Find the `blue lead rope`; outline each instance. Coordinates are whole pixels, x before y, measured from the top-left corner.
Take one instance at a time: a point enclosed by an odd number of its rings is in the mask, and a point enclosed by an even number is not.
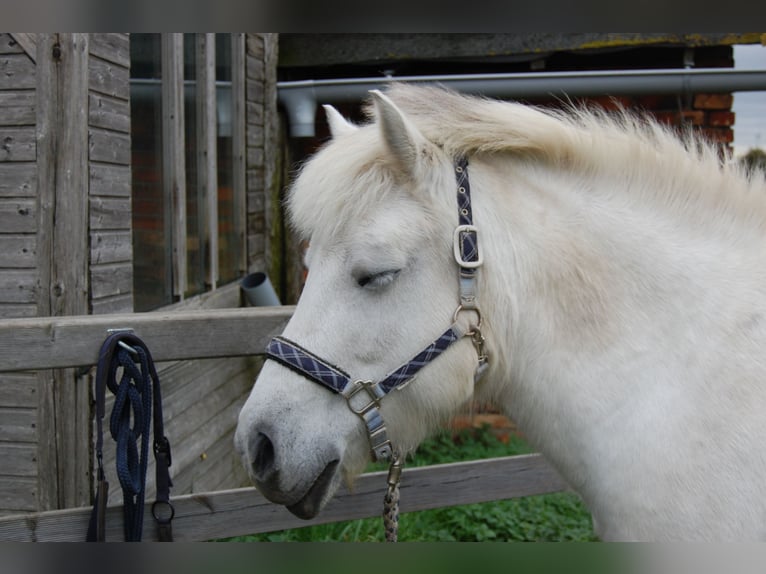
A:
[[[103,419],[105,415],[105,388],[116,396],[109,423],[110,434],[116,442],[116,470],[123,494],[124,530],[125,541],[140,541],[142,536],[148,455],[152,418],[154,422],[154,451],[156,462],[156,481],[157,497],[151,511],[158,525],[158,540],[172,541],[171,521],[175,512],[169,499],[169,490],[172,485],[168,469],[171,464],[170,444],[164,434],[161,396],[158,376],[149,350],[139,338],[127,332],[118,332],[109,336],[102,346],[99,357],[96,379],[97,440],[96,445],[98,488],[87,536],[87,541],[105,541],[105,514],[108,488],[103,469]]]

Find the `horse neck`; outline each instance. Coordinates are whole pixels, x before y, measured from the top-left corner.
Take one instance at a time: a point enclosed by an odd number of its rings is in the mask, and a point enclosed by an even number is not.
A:
[[[497,357],[496,369],[486,391],[496,402],[505,403],[512,416],[529,432],[544,424],[549,435],[558,424],[584,425],[610,415],[634,395],[634,382],[619,374],[638,348],[660,349],[674,341],[661,341],[651,319],[659,315],[670,318],[689,303],[685,298],[695,287],[684,284],[688,262],[675,265],[690,254],[669,232],[660,217],[627,204],[632,190],[612,194],[608,183],[588,182],[566,174],[525,166],[523,162],[474,162],[476,186],[476,223],[486,233],[482,299],[493,307],[484,309],[490,341]]]

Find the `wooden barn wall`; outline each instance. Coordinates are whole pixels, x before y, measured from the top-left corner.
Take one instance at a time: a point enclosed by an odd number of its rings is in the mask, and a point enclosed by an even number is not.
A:
[[[37,204],[36,88],[37,78],[35,62],[9,33],[0,33],[0,318],[36,316],[37,312],[36,292],[37,274]],[[16,373],[0,375],[0,460],[4,461],[0,468],[0,514],[37,509],[38,499],[37,470],[37,379],[35,373]]]
[[[77,313],[104,314],[133,311],[133,260],[131,220],[130,37],[126,34],[0,34],[0,318]],[[90,388],[95,369],[86,374],[65,370],[48,372],[3,374],[0,379],[0,516],[5,514],[89,504],[92,483]],[[186,361],[158,364],[163,393],[167,433],[173,444],[173,495],[245,485],[246,476],[231,447],[238,413],[249,392],[260,363],[255,358]],[[238,100],[242,144],[236,174],[245,199],[242,271],[266,270],[268,189],[274,182],[278,152],[275,145],[277,35],[249,34],[241,36],[242,51],[234,63],[244,69],[239,81],[244,97]],[[237,282],[167,307],[175,310],[242,306],[243,302]],[[65,281],[78,285],[71,291],[56,284],[70,261],[81,261],[87,270]],[[62,208],[67,215],[63,227],[54,220],[55,202],[78,188],[83,194]],[[62,160],[70,146],[73,154],[82,153],[80,173],[64,174]],[[114,454],[107,436],[107,470],[111,474],[112,502],[119,502],[119,486],[113,470]],[[49,56],[60,41],[66,58],[59,61]],[[61,240],[69,224],[80,221],[69,242]],[[62,96],[74,108],[68,111],[56,103]],[[150,462],[149,491],[153,491],[153,466]],[[83,116],[80,129],[73,118]]]
[[[130,66],[129,38],[127,34],[92,34],[90,42],[88,105],[89,143],[89,171],[88,175],[90,240],[91,310],[93,314],[131,312],[133,308],[133,265],[131,227],[131,199],[129,70]]]

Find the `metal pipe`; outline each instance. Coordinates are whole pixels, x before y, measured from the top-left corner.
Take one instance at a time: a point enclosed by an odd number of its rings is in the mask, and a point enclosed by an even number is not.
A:
[[[278,100],[287,110],[291,137],[313,137],[315,133],[314,119],[318,102],[325,103],[352,102],[362,100],[371,89],[379,89],[396,82],[439,84],[460,92],[490,96],[503,99],[541,97],[613,95],[631,95],[711,92],[766,91],[766,70],[700,69],[672,69],[664,70],[590,71],[511,74],[494,74],[415,76],[333,79],[278,82]]]

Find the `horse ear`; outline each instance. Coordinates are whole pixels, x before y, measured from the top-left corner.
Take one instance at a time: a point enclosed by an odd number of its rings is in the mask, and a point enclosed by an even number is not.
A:
[[[357,130],[359,128],[348,121],[331,105],[323,105],[332,138],[336,138],[340,136]]]
[[[396,105],[384,94],[378,90],[369,91],[374,99],[383,137],[389,149],[405,172],[410,175],[415,175],[419,153],[427,144],[426,140],[417,128],[410,122]]]

